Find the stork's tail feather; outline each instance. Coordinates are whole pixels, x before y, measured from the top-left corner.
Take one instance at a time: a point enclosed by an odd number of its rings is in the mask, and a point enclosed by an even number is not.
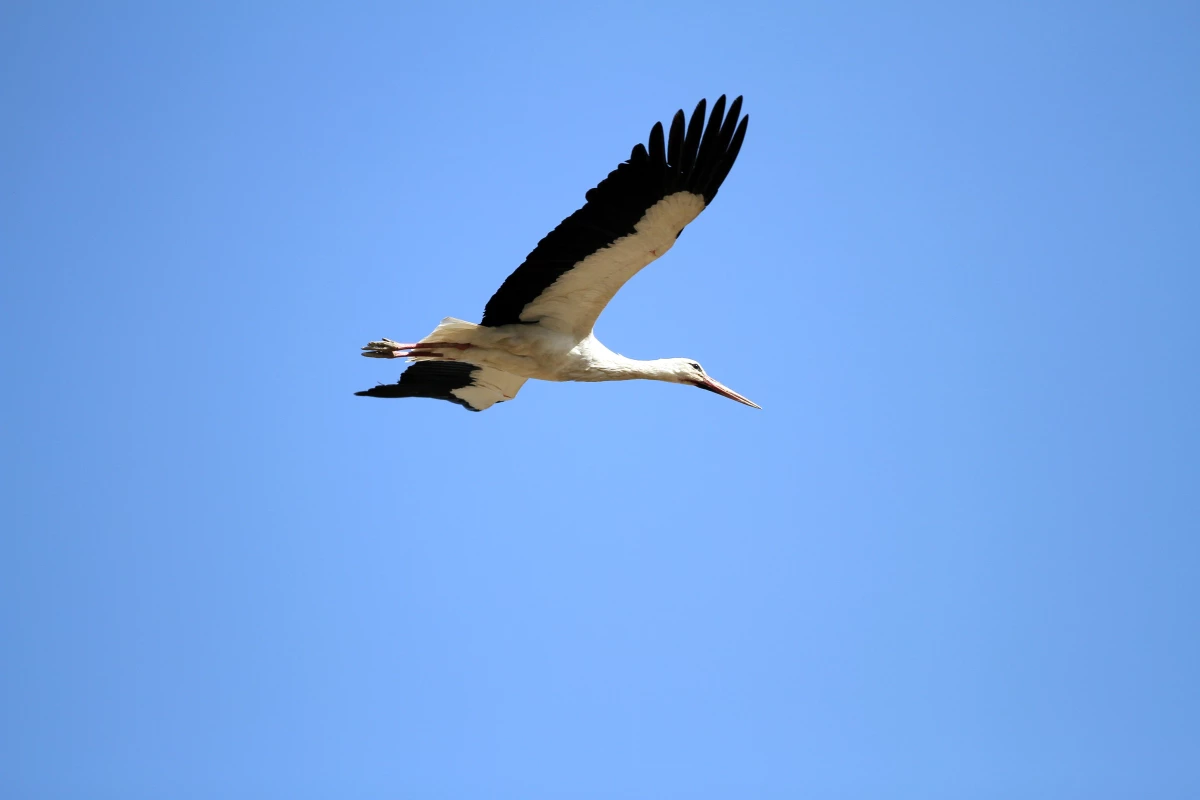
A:
[[[434,344],[448,342],[469,343],[473,342],[481,326],[470,322],[451,317],[446,317],[438,325],[432,333],[422,339],[422,343]]]

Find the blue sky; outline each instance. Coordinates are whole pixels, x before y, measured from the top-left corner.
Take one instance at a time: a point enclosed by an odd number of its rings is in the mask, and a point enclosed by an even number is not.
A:
[[[260,798],[1195,797],[1200,791],[1200,543],[1200,323],[1200,12],[1187,3],[645,4],[54,4],[7,4],[0,18],[0,261],[4,315],[4,530],[0,555],[0,792],[18,798]],[[598,336],[629,357],[688,356],[765,408],[761,412],[680,385],[529,383],[516,401],[478,415],[436,401],[367,401],[351,393],[397,376],[398,366],[357,356],[369,339],[413,340],[448,315],[475,320],[499,282],[660,119],[721,93],[744,94],[751,124],[740,158],[716,201],[667,256],[630,282],[599,321]]]

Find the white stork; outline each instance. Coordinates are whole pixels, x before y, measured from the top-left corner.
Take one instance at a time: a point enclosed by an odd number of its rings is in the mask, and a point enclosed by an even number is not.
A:
[[[756,408],[760,407],[708,376],[698,362],[680,357],[639,362],[610,351],[593,336],[594,322],[614,295],[633,275],[669,250],[682,231],[713,200],[736,159],[746,131],[748,116],[738,121],[743,98],[733,100],[726,115],[724,95],[715,102],[705,127],[705,100],[700,101],[686,126],[682,109],[675,114],[666,143],[662,123],[653,125],[647,147],[637,143],[628,159],[586,195],[586,203],[544,238],[488,301],[480,325],[446,317],[429,336],[416,343],[404,344],[385,339],[368,343],[361,355],[376,358],[407,358],[413,362],[395,384],[383,384],[356,394],[373,397],[424,397],[451,401],[476,412],[513,398],[527,379],[586,381],[647,379],[694,385]]]

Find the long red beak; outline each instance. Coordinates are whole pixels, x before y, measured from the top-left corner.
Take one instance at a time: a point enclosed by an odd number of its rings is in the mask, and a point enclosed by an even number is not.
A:
[[[757,409],[761,409],[761,407],[747,398],[732,390],[710,377],[706,377],[704,380],[694,381],[694,385],[738,402],[752,407]]]

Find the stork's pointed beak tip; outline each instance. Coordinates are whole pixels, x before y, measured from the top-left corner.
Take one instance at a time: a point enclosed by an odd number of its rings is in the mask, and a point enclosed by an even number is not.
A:
[[[761,410],[762,407],[747,398],[732,390],[710,377],[706,377],[705,381],[697,381],[695,385],[748,406]]]

